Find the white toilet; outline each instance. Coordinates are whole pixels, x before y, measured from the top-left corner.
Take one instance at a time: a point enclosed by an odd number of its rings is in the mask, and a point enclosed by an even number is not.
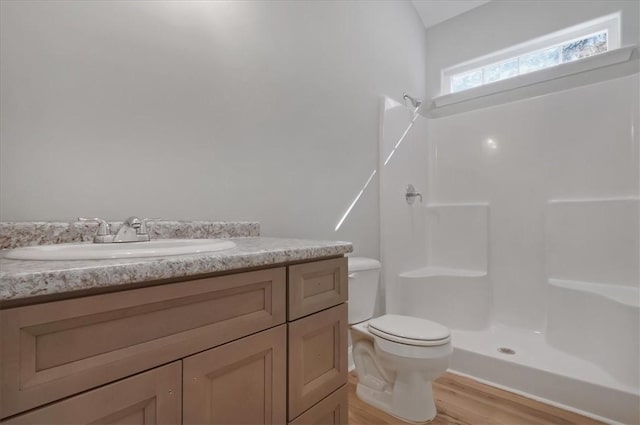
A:
[[[349,278],[349,321],[353,346],[352,351],[358,377],[357,394],[362,400],[404,421],[416,423],[429,422],[435,418],[436,412],[431,382],[446,371],[452,350],[450,331],[444,326],[435,322],[413,317],[389,314],[372,319],[373,315],[381,265],[377,260],[359,257],[348,258]]]

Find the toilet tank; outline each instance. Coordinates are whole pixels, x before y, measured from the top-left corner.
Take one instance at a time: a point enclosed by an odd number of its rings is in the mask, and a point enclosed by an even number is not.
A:
[[[381,263],[377,260],[369,258],[359,257],[348,257],[348,282],[349,286],[348,313],[348,320],[350,325],[364,321],[373,317],[377,293],[378,291]]]

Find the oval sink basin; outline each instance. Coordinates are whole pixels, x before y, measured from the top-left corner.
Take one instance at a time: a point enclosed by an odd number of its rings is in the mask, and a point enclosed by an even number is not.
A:
[[[230,249],[236,246],[234,242],[222,239],[159,239],[146,242],[118,243],[75,243],[33,246],[13,249],[5,253],[5,258],[23,260],[86,260],[109,259],[151,257],[191,254],[220,251]]]

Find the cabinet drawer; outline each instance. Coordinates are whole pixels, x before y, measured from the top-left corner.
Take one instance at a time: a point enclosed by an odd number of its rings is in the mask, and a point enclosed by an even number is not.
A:
[[[284,424],[286,419],[286,325],[264,331],[184,359],[183,388],[184,396],[183,424],[213,424],[218,425],[241,424]]]
[[[285,267],[196,280],[16,308],[0,311],[2,347],[1,355],[2,391],[0,417],[5,417],[180,358],[279,324],[285,321]]]
[[[348,393],[347,384],[343,386],[289,423],[291,425],[347,425],[348,421]]]
[[[348,296],[347,258],[339,258],[295,265],[289,267],[288,296],[288,319],[293,320],[345,302]]]
[[[182,399],[181,394],[181,361],[177,362],[101,387],[10,419],[1,425],[44,424],[52,425],[87,424],[180,424]]]
[[[292,420],[347,382],[347,304],[342,304],[338,306],[289,323],[289,398],[288,419]]]

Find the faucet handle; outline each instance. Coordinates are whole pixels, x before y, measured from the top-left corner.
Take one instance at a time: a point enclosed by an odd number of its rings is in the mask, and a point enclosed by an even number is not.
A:
[[[132,217],[128,217],[123,223],[122,226],[128,227],[131,228],[136,229],[136,231],[141,228],[142,224],[141,220],[138,217],[134,216],[130,216]]]
[[[407,204],[412,205],[415,201],[415,197],[419,197],[421,204],[422,202],[422,197],[421,193],[417,192],[415,188],[412,184],[409,184],[406,190],[405,197]]]
[[[139,230],[139,234],[147,234],[148,232],[147,226],[148,222],[157,221],[161,219],[160,217],[154,217],[152,218],[145,218],[141,220],[141,226]]]
[[[78,221],[83,222],[95,222],[99,224],[97,236],[106,236],[111,234],[110,228],[110,224],[105,220],[100,218],[90,218],[78,217]]]

